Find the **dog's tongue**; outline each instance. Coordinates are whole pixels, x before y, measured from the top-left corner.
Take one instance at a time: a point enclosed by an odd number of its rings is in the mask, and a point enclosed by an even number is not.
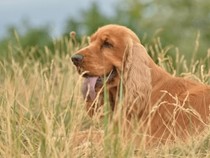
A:
[[[90,98],[92,99],[90,100],[94,100],[96,96],[95,87],[96,82],[98,78],[99,77],[87,77],[89,78],[85,78],[82,86],[82,92],[85,99],[88,95]]]

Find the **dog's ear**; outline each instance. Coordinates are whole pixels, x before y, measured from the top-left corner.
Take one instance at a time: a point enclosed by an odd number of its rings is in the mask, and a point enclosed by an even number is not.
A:
[[[147,107],[149,107],[150,103],[151,89],[152,91],[151,80],[151,71],[149,67],[149,62],[150,58],[146,51],[146,49],[139,43],[135,42],[131,39],[128,43],[126,50],[124,54],[122,72],[122,77],[124,96],[123,103],[126,108],[126,111],[127,115],[142,115],[140,114],[144,111],[141,110],[146,110]]]

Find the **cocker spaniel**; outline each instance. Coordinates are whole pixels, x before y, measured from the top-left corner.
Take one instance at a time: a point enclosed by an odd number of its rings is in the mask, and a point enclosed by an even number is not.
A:
[[[132,120],[138,121],[140,127],[139,130],[140,132],[144,131],[151,138],[163,141],[169,140],[173,140],[176,138],[183,138],[201,130],[208,122],[210,106],[210,86],[199,83],[179,77],[174,77],[157,65],[153,61],[140,41],[135,33],[128,28],[123,26],[110,24],[100,28],[91,36],[89,45],[75,53],[71,58],[79,73],[83,75],[84,80],[82,92],[86,100],[86,108],[90,116],[100,113],[103,106],[108,97],[110,108],[114,112],[120,109],[123,111],[123,117],[127,120],[126,124],[132,126],[131,124]],[[104,94],[105,90],[108,94],[106,98]]]

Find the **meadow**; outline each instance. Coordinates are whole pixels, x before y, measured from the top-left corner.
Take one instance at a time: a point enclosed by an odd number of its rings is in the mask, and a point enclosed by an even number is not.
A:
[[[5,158],[26,158],[30,157],[51,158],[87,158],[94,157],[99,158],[103,157],[118,158],[134,158],[138,157],[143,158],[189,158],[210,157],[210,128],[207,126],[205,131],[198,136],[189,138],[188,142],[177,141],[172,144],[163,145],[146,149],[142,146],[137,151],[132,145],[132,143],[128,144],[123,143],[123,137],[113,127],[113,123],[106,117],[101,120],[96,117],[92,119],[87,115],[84,106],[85,104],[80,91],[81,87],[82,77],[78,75],[75,68],[71,62],[70,57],[75,51],[87,44],[86,36],[78,43],[74,37],[57,39],[53,43],[53,50],[45,46],[43,49],[36,47],[23,48],[16,35],[16,44],[8,44],[8,51],[6,56],[0,60],[0,157]],[[185,59],[184,55],[178,48],[171,46],[162,46],[159,38],[154,38],[152,42],[145,45],[153,59],[162,67],[172,74],[195,80],[206,84],[210,84],[210,50],[207,51],[205,58],[200,59],[196,57],[199,52],[199,41],[195,41],[194,49],[191,59]],[[74,136],[81,131],[86,131],[87,134],[96,132],[101,134],[103,138],[99,140],[78,142]]]

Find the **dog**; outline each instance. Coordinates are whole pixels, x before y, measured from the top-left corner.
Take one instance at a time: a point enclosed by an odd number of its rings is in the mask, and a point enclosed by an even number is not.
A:
[[[131,120],[138,121],[140,132],[144,132],[149,136],[149,140],[156,140],[164,142],[178,138],[184,139],[188,136],[198,132],[208,124],[210,103],[210,86],[190,80],[179,77],[174,77],[156,64],[148,54],[146,50],[135,33],[127,27],[113,24],[109,24],[100,28],[91,36],[89,45],[76,52],[71,58],[72,61],[76,67],[79,74],[83,75],[84,80],[82,92],[86,101],[86,109],[91,117],[101,112],[105,101],[104,92],[106,87],[107,96],[110,108],[114,113],[118,109],[123,109],[123,118],[127,121],[126,126],[130,126],[128,129],[132,129]],[[129,130],[129,135],[133,133]]]

